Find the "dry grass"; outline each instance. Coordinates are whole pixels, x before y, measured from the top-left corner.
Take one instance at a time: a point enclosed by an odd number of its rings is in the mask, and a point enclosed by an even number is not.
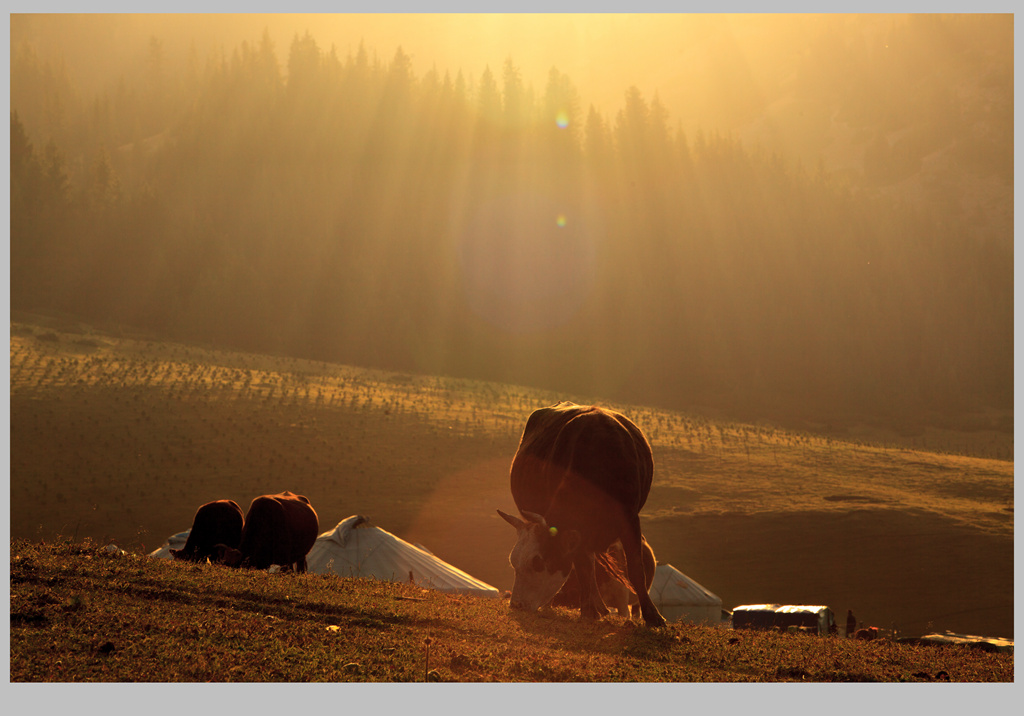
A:
[[[870,643],[834,638],[680,625],[651,630],[613,615],[595,623],[580,622],[578,614],[557,608],[537,615],[511,612],[504,600],[447,595],[409,585],[320,575],[269,574],[108,553],[91,542],[34,543],[15,539],[11,544],[11,682],[317,682],[497,681],[502,682],[767,682],[932,681],[997,682],[1013,681],[1013,657],[961,647],[921,647],[882,641]]]

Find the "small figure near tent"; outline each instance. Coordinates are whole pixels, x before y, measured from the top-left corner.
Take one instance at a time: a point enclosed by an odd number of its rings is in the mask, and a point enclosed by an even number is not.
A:
[[[848,609],[848,612],[846,626],[846,637],[851,639],[856,631],[857,622],[852,610]]]

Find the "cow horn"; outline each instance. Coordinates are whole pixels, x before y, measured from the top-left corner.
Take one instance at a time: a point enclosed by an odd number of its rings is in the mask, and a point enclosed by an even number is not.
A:
[[[525,529],[527,525],[523,520],[503,512],[500,509],[496,511],[503,519],[519,531]]]
[[[529,521],[538,524],[543,527],[547,528],[548,526],[544,517],[544,516],[538,514],[533,512],[521,511],[522,515]]]

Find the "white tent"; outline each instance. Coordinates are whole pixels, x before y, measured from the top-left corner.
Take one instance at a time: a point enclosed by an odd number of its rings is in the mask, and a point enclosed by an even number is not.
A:
[[[736,606],[732,611],[732,627],[738,629],[743,628],[766,629],[781,628],[783,629],[805,627],[816,629],[818,634],[825,635],[830,633],[835,622],[832,610],[825,605],[799,605],[757,604]]]
[[[927,634],[920,637],[905,637],[897,640],[902,643],[908,643],[930,645],[964,644],[988,652],[997,652],[1013,654],[1014,650],[1014,643],[1012,639],[959,634],[947,630],[944,634],[935,633]]]
[[[498,590],[429,553],[372,524],[362,515],[353,515],[338,523],[335,528],[320,535],[307,556],[307,570],[314,573],[334,573],[343,577],[375,578],[386,581],[411,582],[419,586],[446,592],[492,597],[499,596]]]
[[[679,621],[715,625],[721,622],[722,604],[721,599],[669,564],[660,564],[656,567],[654,579],[649,593],[652,600],[666,620],[670,622]]]
[[[179,550],[183,548],[186,543],[190,533],[190,529],[184,531],[168,537],[164,544],[159,548],[149,553],[148,556],[156,558],[171,559],[170,549],[174,549]]]

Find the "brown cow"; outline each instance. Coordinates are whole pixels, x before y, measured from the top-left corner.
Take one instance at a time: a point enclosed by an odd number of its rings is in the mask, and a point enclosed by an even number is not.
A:
[[[319,530],[318,516],[306,497],[286,491],[275,495],[264,495],[253,499],[246,516],[238,549],[221,546],[221,561],[228,566],[236,567],[243,566],[264,570],[274,564],[299,572],[306,572],[306,556],[317,538]]]
[[[498,511],[517,531],[517,541],[508,559],[515,570],[510,607],[532,611],[551,601],[574,567],[580,578],[582,618],[597,619],[609,613],[596,584],[595,555],[604,552],[616,540],[620,540],[624,549],[628,579],[638,597],[642,615],[647,626],[662,626],[666,623],[646,591],[647,580],[642,555],[639,513],[648,496],[653,478],[653,457],[648,441],[639,428],[626,417],[613,411],[565,402],[535,411],[529,417],[510,471],[511,494],[524,520]]]
[[[173,559],[198,562],[217,557],[216,545],[222,544],[232,548],[237,548],[240,542],[243,528],[243,514],[238,504],[232,500],[216,500],[200,506],[196,512],[188,538],[183,548],[179,550],[170,549]]]
[[[625,554],[620,541],[616,541],[603,553],[595,556],[595,577],[602,598],[606,606],[616,609],[620,616],[639,616],[639,600],[625,576],[626,563]],[[571,570],[568,578],[560,590],[551,601],[551,605],[578,608],[580,604],[579,580],[574,570]],[[642,554],[648,593],[653,582],[656,565],[656,558],[646,538],[642,537]]]

